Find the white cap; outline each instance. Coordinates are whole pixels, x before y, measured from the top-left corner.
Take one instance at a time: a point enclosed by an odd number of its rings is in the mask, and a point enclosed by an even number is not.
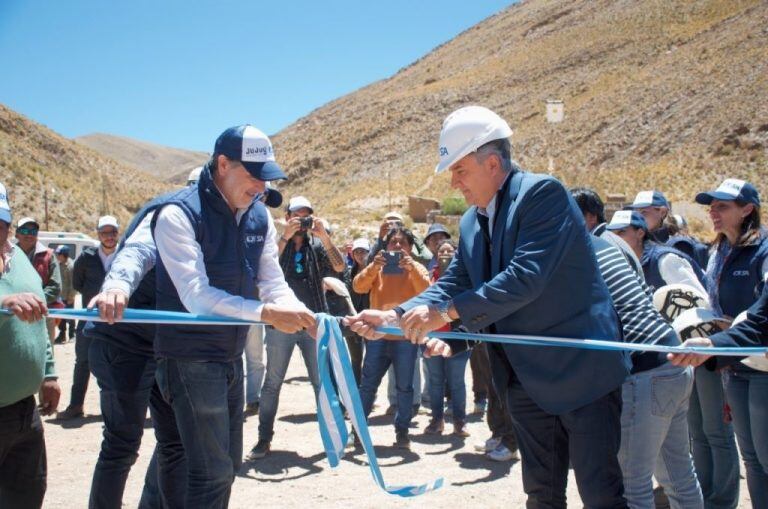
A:
[[[39,227],[39,224],[34,218],[30,217],[22,217],[17,223],[17,228],[29,223],[33,223],[38,225]]]
[[[114,216],[106,215],[99,218],[97,225],[97,230],[101,230],[104,227],[108,226],[112,226],[117,229],[119,226],[117,219]]]
[[[353,241],[352,246],[352,251],[359,249],[363,249],[367,251],[370,251],[370,242],[365,238],[358,238]]]
[[[313,209],[311,204],[309,200],[305,197],[301,196],[297,196],[290,199],[288,207],[288,212],[294,212],[303,208],[306,208],[310,210],[310,213],[313,213]]]
[[[450,114],[443,123],[439,143],[439,162],[435,169],[436,173],[442,172],[467,155],[475,151],[481,146],[489,142],[510,137],[513,131],[505,120],[489,109],[479,106],[468,106],[459,109]]]
[[[395,211],[391,211],[384,215],[384,220],[396,220],[402,222],[404,221],[404,217],[399,213]]]
[[[4,185],[0,182],[0,220],[4,221],[10,225],[12,220],[12,215],[7,196],[7,191]]]
[[[197,182],[199,179],[203,169],[203,166],[198,166],[200,167],[193,168],[190,172],[188,176],[187,182],[188,186],[189,184]]]

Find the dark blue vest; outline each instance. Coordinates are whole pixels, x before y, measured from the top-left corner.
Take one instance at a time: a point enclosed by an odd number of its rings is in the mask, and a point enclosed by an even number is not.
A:
[[[87,336],[106,341],[120,348],[150,357],[154,356],[154,349],[153,345],[156,329],[155,324],[117,322],[113,325],[101,322],[88,322],[85,327],[84,332]],[[128,307],[134,309],[155,309],[156,305],[155,300],[155,269],[151,269],[145,276],[129,299]],[[126,241],[134,232],[148,214],[152,213],[184,190],[177,190],[157,197],[147,203],[136,213],[121,239],[118,252],[122,249]]]
[[[722,270],[715,284],[717,285],[720,306],[724,314],[734,317],[749,307],[760,297],[764,284],[762,280],[762,264],[768,254],[768,237],[763,236],[754,243],[734,247],[724,262]]]
[[[692,258],[676,249],[650,241],[645,243],[644,249],[641,261],[645,277],[645,281],[654,291],[667,284],[661,276],[659,268],[659,261],[663,255],[670,254],[674,254],[686,260],[692,267],[698,279],[706,291],[708,287],[708,279],[698,264]]]
[[[195,232],[195,238],[202,251],[209,284],[230,294],[252,299],[256,298],[257,290],[256,283],[260,258],[265,243],[268,225],[268,213],[261,200],[255,200],[242,217],[239,226],[231,210],[213,183],[209,168],[205,166],[197,186],[188,188],[166,203],[179,206],[186,214]],[[239,358],[242,354],[249,326],[160,325],[155,338],[155,352],[157,356],[186,360],[227,361]],[[156,305],[157,310],[187,311],[181,302],[175,287],[159,255],[156,265],[157,294]],[[154,236],[158,213],[151,224]]]
[[[667,246],[672,247],[687,255],[697,262],[700,268],[704,270],[706,268],[708,260],[708,249],[706,245],[689,236],[681,235],[670,237],[666,244]]]

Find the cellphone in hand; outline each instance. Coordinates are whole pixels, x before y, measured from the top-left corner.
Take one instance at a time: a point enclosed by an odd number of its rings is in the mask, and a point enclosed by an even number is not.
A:
[[[405,271],[398,266],[402,258],[402,253],[395,251],[385,251],[383,252],[386,263],[382,270],[382,274],[401,274]]]
[[[451,262],[453,258],[454,257],[438,257],[439,274],[444,274]]]

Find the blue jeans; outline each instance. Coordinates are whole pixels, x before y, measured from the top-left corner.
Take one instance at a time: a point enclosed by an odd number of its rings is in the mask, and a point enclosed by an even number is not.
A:
[[[430,377],[429,384],[432,419],[442,419],[444,412],[443,401],[444,403],[446,381],[450,392],[454,421],[466,421],[466,386],[464,378],[467,364],[472,350],[467,350],[456,355],[446,358],[439,356],[425,359],[425,363],[429,366],[428,371]]]
[[[160,357],[156,374],[158,386],[164,398],[171,406],[176,427],[175,433],[170,423],[165,423],[158,437],[161,469],[167,460],[162,457],[176,450],[180,442],[186,456],[188,472],[184,508],[227,508],[234,476],[242,464],[242,436],[244,396],[242,359],[226,362],[185,361]]]
[[[412,405],[421,405],[424,400],[428,400],[428,398],[424,398],[424,392],[429,390],[426,387],[422,388],[422,385],[429,385],[427,384],[422,384],[422,374],[420,368],[421,362],[418,353],[414,367],[413,379],[414,395]],[[387,397],[389,405],[396,406],[397,404],[397,389],[395,379],[394,367],[390,366],[387,372]],[[423,377],[423,378],[426,383],[428,380],[428,374]],[[424,364],[426,372],[426,364]]]
[[[738,443],[745,465],[747,483],[753,507],[768,507],[768,373],[754,370],[726,371],[725,384],[727,399],[733,414],[733,422]]]
[[[101,449],[94,471],[91,489],[89,508],[120,508],[129,471],[137,459],[144,428],[147,410],[155,380],[156,363],[153,358],[131,352],[95,338],[91,343],[88,354],[90,367],[100,387],[100,400],[104,426]],[[141,507],[160,507],[157,471],[151,467],[147,472]]]
[[[263,362],[265,325],[251,325],[248,332],[247,340],[244,351],[245,357],[246,401],[249,404],[260,402],[260,395],[265,374],[265,366]]]
[[[654,509],[653,480],[654,474],[663,487],[673,509],[703,509],[703,498],[693,465],[690,449],[687,419],[688,403],[693,385],[693,369],[665,364],[656,368],[629,376],[622,387],[621,444],[618,458],[624,478],[624,494],[631,508]]]
[[[76,335],[75,346],[75,360],[73,372],[73,379],[69,406],[83,406],[90,376],[89,357],[90,346],[92,342],[92,338],[83,334],[81,329]]]
[[[702,366],[695,370],[694,388],[691,395],[688,416],[692,450],[695,467],[707,509],[732,509],[737,507],[739,495],[739,468],[738,455],[732,425],[724,421],[724,394],[721,373],[713,372]]]
[[[418,347],[405,340],[382,340],[366,341],[365,355],[363,363],[360,393],[364,413],[366,417],[370,414],[378,387],[390,364],[394,366],[395,380],[397,395],[397,410],[394,421],[396,430],[407,430],[411,420],[414,394],[413,377],[414,368],[416,361]]]
[[[316,397],[319,389],[319,379],[317,359],[316,341],[304,331],[293,334],[288,334],[271,328],[266,331],[265,339],[267,358],[266,375],[261,392],[259,415],[259,439],[271,441],[274,435],[274,422],[276,417],[281,389],[295,345],[299,347]]]

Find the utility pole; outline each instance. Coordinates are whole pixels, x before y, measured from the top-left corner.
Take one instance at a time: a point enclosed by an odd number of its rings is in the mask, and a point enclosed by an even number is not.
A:
[[[49,225],[48,202],[48,190],[47,186],[43,186],[44,208],[44,219],[45,227],[46,231],[50,231]]]
[[[554,168],[554,161],[552,154],[551,147],[553,143],[554,133],[554,124],[562,123],[564,116],[564,104],[562,100],[548,100],[545,102],[546,108],[546,118],[549,125],[549,129],[547,146],[548,162],[548,173],[552,175]]]

